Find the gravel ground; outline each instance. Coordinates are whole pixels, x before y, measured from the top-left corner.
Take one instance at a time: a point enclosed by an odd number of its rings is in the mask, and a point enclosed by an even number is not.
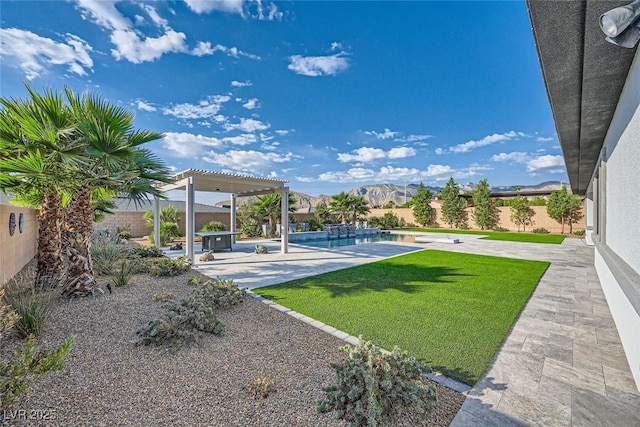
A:
[[[338,351],[342,341],[248,297],[240,305],[218,314],[225,324],[224,336],[206,336],[201,345],[184,348],[171,355],[160,347],[135,346],[137,329],[163,314],[162,303],[153,301],[153,296],[162,291],[171,291],[179,298],[185,297],[193,286],[187,284],[186,275],[172,278],[159,278],[137,274],[127,286],[113,289],[115,293],[55,303],[45,332],[38,341],[42,348],[52,348],[76,333],[75,344],[67,357],[65,370],[48,375],[18,398],[5,412],[5,425],[111,426],[345,426],[330,414],[320,414],[315,409],[315,400],[323,395],[321,388],[335,382],[335,373],[328,364],[344,359],[345,354]],[[438,403],[426,423],[411,419],[403,420],[405,425],[448,426],[464,400],[464,396],[447,388],[438,386]],[[275,391],[260,405],[246,390],[247,381],[265,375],[275,380]],[[1,361],[14,351],[17,342],[5,338],[0,353]],[[53,416],[54,420],[44,421],[44,415]]]

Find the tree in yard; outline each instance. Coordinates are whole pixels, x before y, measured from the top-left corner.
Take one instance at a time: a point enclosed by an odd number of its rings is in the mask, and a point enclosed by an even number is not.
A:
[[[493,200],[490,197],[490,187],[486,179],[482,179],[475,188],[472,193],[473,207],[472,216],[477,226],[479,226],[482,230],[494,228],[497,226],[499,218],[498,211]]]
[[[369,212],[369,208],[366,202],[362,196],[355,196],[342,192],[337,195],[333,196],[330,202],[329,207],[330,212],[339,216],[340,222],[354,221]]]
[[[260,196],[259,195],[253,205],[253,211],[257,217],[264,221],[268,221],[270,228],[270,234],[275,236],[275,225],[279,222],[281,222],[281,203],[282,197],[281,193],[273,193]],[[288,195],[289,213],[295,212],[295,206],[296,200],[293,192],[289,192]]]
[[[421,182],[417,189],[416,193],[412,199],[413,209],[413,214],[416,221],[424,227],[432,223],[434,214],[435,213],[430,204],[433,199],[433,193],[427,188]]]
[[[444,222],[453,228],[453,225],[459,226],[465,223],[466,219],[465,205],[460,202],[459,187],[451,177],[440,194],[443,202],[441,210],[441,215]]]
[[[180,218],[180,214],[176,208],[172,205],[169,205],[165,208],[160,210],[160,231],[159,242],[160,246],[164,246],[175,238],[181,235],[178,224]],[[144,213],[143,217],[147,226],[154,227],[154,212],[150,210]],[[156,236],[154,234],[150,236],[151,240],[155,243]]]
[[[314,212],[314,216],[320,226],[331,221],[331,214],[328,207],[325,202],[319,202],[315,207]]]
[[[566,186],[563,186],[561,190],[552,192],[547,203],[547,212],[550,217],[560,223],[562,228],[561,232],[564,233],[564,225],[569,224],[570,228],[570,232],[572,232],[572,225],[577,222],[582,218],[581,206],[582,202],[580,198],[568,192]]]
[[[511,200],[510,206],[511,214],[510,218],[513,223],[517,225],[519,233],[521,224],[524,232],[526,230],[526,226],[534,224],[532,217],[536,214],[529,206],[528,201],[523,195],[518,195]]]
[[[72,190],[72,168],[82,167],[85,160],[81,142],[77,139],[77,126],[70,108],[64,104],[63,96],[47,89],[43,96],[26,87],[31,99],[23,100],[0,98],[2,109],[0,113],[0,181],[0,189],[5,193],[10,192],[14,194],[14,200],[21,204],[38,208],[37,274],[40,279],[56,277],[63,272],[61,227],[63,219],[63,199],[68,200]]]

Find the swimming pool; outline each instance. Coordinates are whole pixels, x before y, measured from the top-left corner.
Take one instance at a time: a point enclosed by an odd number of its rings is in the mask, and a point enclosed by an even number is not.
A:
[[[327,248],[365,244],[383,241],[406,242],[411,243],[415,243],[415,236],[406,234],[391,234],[386,233],[382,234],[362,237],[325,240],[311,240],[292,242],[293,243],[307,246]]]

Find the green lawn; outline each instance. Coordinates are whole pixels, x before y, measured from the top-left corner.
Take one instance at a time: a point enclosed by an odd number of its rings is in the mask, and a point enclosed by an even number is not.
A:
[[[356,336],[360,335],[389,350],[397,345],[436,370],[472,386],[481,377],[514,321],[548,266],[546,262],[532,261],[431,250],[425,250],[377,262],[254,290],[258,294],[289,308]]]
[[[403,228],[402,231],[423,232],[430,232],[456,234],[463,234],[484,235],[488,236],[481,239],[490,240],[510,241],[519,242],[542,243],[554,244],[558,244],[562,243],[565,237],[564,235],[552,234],[543,234],[525,233],[507,232],[485,231],[452,229],[446,228]]]

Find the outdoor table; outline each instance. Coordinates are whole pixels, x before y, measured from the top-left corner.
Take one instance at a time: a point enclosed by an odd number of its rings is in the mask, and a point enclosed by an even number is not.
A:
[[[232,251],[232,236],[237,235],[242,233],[239,232],[218,231],[214,232],[197,232],[193,234],[197,235],[202,237],[202,251],[214,250],[212,251],[228,249]]]

